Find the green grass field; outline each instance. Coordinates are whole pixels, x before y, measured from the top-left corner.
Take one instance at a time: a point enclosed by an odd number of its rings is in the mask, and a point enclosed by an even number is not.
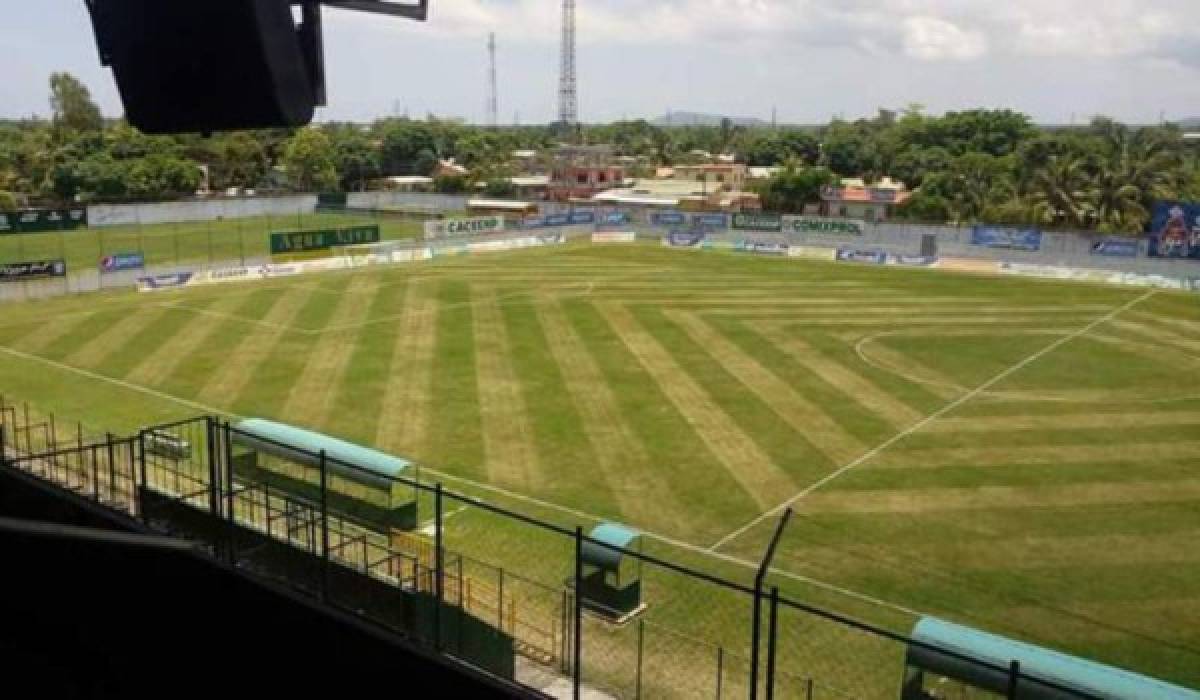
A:
[[[622,521],[650,533],[649,552],[747,582],[785,501],[796,508],[769,581],[791,596],[903,631],[917,613],[933,614],[1200,688],[1200,305],[1195,295],[633,246],[570,246],[439,260],[425,264],[139,295],[126,291],[0,306],[0,392],[105,430],[123,431],[208,410],[294,422],[415,459],[452,487],[562,524],[591,526],[590,516]],[[648,575],[649,658],[708,674],[707,643],[744,649],[745,612],[711,588],[657,570]],[[897,682],[895,648],[846,629],[785,617],[781,671],[821,675],[856,697],[885,696]],[[554,588],[568,572],[571,542],[532,533],[466,504],[452,517],[449,541],[454,549]],[[596,629],[585,644],[619,662],[630,650],[630,632]],[[627,681],[597,669],[597,684],[626,689]]]
[[[421,235],[421,223],[388,216],[346,212],[321,212],[290,215],[178,223],[94,227],[55,233],[15,234],[0,235],[0,263],[63,258],[67,260],[68,271],[96,270],[103,256],[121,253],[143,252],[148,266],[182,264],[225,263],[269,257],[269,232],[374,224],[380,225],[382,240],[408,239]]]

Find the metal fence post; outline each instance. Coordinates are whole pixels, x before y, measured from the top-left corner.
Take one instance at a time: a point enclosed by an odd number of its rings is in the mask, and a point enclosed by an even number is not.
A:
[[[576,526],[575,537],[574,603],[573,670],[573,696],[575,700],[580,700],[582,688],[582,613],[583,609],[582,598],[583,563],[582,555],[583,531],[581,526]]]
[[[723,647],[717,647],[717,667],[716,690],[716,698],[718,700],[722,697],[723,681],[724,653]]]
[[[148,474],[146,458],[145,441],[145,430],[140,430],[137,437],[138,469],[140,474],[141,484],[138,493],[139,510],[144,524],[149,525],[149,517],[148,510],[146,506],[146,496],[149,490]]]
[[[220,507],[219,486],[219,476],[216,452],[216,434],[213,416],[205,415],[206,442],[208,461],[209,483],[209,502],[210,512],[214,517],[218,516]]]
[[[765,578],[776,547],[786,525],[792,514],[791,507],[785,509],[781,517],[756,574],[754,588],[752,631],[750,694],[750,700],[758,700],[758,679],[761,636],[761,609],[763,593],[762,589]]]
[[[328,520],[328,471],[327,454],[325,450],[320,451],[320,494],[321,518],[322,566],[321,599],[326,600],[328,596],[330,566]]]
[[[435,485],[435,577],[434,585],[436,598],[436,604],[434,610],[434,638],[435,648],[440,651],[442,647],[442,631],[441,627],[442,609],[444,598],[444,553],[443,530],[443,487],[440,482]]]
[[[769,614],[768,645],[766,687],[766,694],[767,700],[773,700],[774,696],[777,644],[778,587],[773,586],[771,590],[771,602]]]
[[[232,566],[236,566],[236,520],[234,495],[234,471],[232,449],[232,435],[230,423],[226,421],[223,427],[223,456],[225,464],[225,479],[223,485],[226,491],[225,498],[227,511],[228,535],[229,539],[227,548],[229,561]]]
[[[1010,662],[1009,671],[1009,675],[1008,686],[1006,696],[1009,700],[1015,700],[1017,694],[1018,684],[1020,676],[1020,661],[1014,660]]]
[[[106,449],[108,462],[109,488],[109,498],[111,503],[115,504],[116,498],[116,494],[115,490],[116,486],[115,451],[114,436],[110,433],[106,433]]]
[[[641,696],[643,669],[644,637],[645,617],[639,619],[637,646],[637,659],[635,689],[635,698],[640,700]]]

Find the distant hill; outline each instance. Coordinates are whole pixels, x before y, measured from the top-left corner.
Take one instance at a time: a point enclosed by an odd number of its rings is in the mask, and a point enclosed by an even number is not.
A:
[[[1187,131],[1200,131],[1200,117],[1190,117],[1178,120],[1179,127]]]
[[[656,126],[720,126],[722,120],[728,115],[719,115],[703,113],[680,111],[674,111],[669,114],[655,119],[652,123]],[[734,125],[750,127],[761,127],[766,126],[770,123],[760,119],[749,117],[738,117],[728,116]]]

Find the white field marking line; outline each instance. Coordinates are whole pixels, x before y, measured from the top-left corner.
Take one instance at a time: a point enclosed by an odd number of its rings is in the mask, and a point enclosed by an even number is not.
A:
[[[22,359],[43,363],[51,367],[148,395],[207,413],[237,419],[239,415],[125,381],[113,378],[0,345],[0,353],[6,353]],[[419,471],[447,481],[461,483],[481,490],[499,494],[512,499],[569,515],[590,522],[605,522],[611,519],[595,515],[484,483],[446,473],[421,465]],[[812,586],[879,607],[915,616],[925,614],[901,605],[806,576],[781,569],[771,568],[770,572],[781,577]],[[629,524],[644,535],[676,548],[736,565],[751,571],[757,570],[757,563],[639,528],[633,523]],[[468,496],[477,502],[481,499]]]
[[[435,533],[437,520],[436,517],[422,523],[417,529],[424,534],[431,534]],[[469,509],[469,505],[464,505],[442,516],[443,523],[452,517]]]
[[[1003,371],[865,453],[815,482],[785,501],[724,536],[709,548],[714,551],[766,520],[779,514],[788,507],[881,453],[886,449],[957,408],[1025,367],[1069,342],[1086,334],[1095,328],[1115,318],[1123,312],[1157,294],[1159,290],[1153,289],[1144,294],[1116,308],[1075,331],[1058,339]]]
[[[209,309],[193,307],[182,303],[173,303],[159,302],[150,305],[152,306],[189,312],[237,322],[249,325],[255,325],[288,332],[294,332],[304,334],[313,334],[317,331],[284,325],[262,320],[248,318],[231,313],[216,311]]]
[[[226,411],[178,397],[153,389],[129,382],[100,374],[84,369],[39,356],[27,353],[5,346],[0,346],[0,352],[5,353],[26,360],[41,363],[57,369],[77,374],[94,380],[112,384],[133,391],[178,404],[207,413],[229,417],[238,417]]]
[[[611,519],[515,492],[499,487],[446,473],[421,465],[420,471],[450,482],[456,482],[550,510],[566,514],[589,522],[607,522]],[[922,616],[926,614],[908,607],[790,571],[771,567],[768,571],[775,575],[818,588],[879,607],[914,616]],[[753,571],[758,571],[758,563],[653,532],[638,528],[635,523],[628,523],[643,535],[673,547],[705,557],[709,557]]]

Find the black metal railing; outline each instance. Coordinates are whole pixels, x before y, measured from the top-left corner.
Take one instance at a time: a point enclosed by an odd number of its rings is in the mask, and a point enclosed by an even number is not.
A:
[[[1066,698],[1089,698],[1088,694],[1026,674],[1018,664],[996,666],[949,649],[935,647],[875,625],[793,599],[775,587],[763,587],[763,568],[753,585],[638,550],[618,547],[587,537],[578,522],[574,527],[405,476],[390,477],[393,486],[411,494],[434,515],[421,532],[381,532],[330,508],[331,471],[366,469],[280,442],[317,466],[290,465],[296,476],[316,485],[316,498],[273,488],[234,470],[234,444],[239,428],[210,416],[150,427],[131,437],[86,438],[80,426],[69,444],[57,442],[48,420],[0,402],[0,467],[22,471],[123,513],[152,529],[197,540],[210,555],[246,572],[287,585],[326,604],[363,617],[428,647],[520,683],[541,687],[568,682],[577,698],[589,687],[617,697],[816,698],[902,698],[907,650],[923,649],[1007,680],[1007,697],[1019,697],[1022,688],[1040,684]],[[637,564],[648,607],[629,622],[615,623],[590,613],[582,592],[584,543],[608,549]]]

